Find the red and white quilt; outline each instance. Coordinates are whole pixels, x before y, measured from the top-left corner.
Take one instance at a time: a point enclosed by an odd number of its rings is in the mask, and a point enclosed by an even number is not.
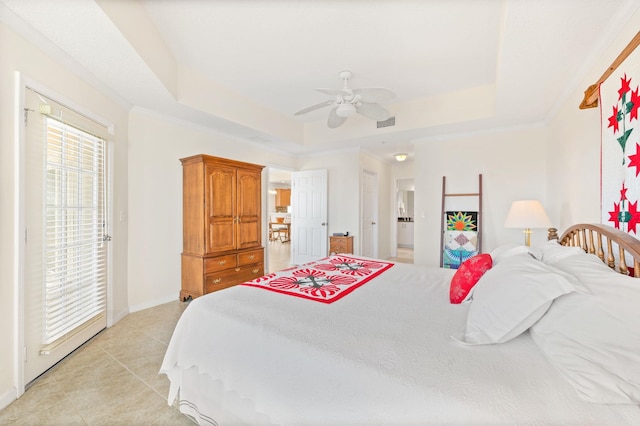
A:
[[[393,263],[376,260],[362,259],[344,255],[336,255],[313,262],[273,273],[242,284],[246,286],[258,287],[276,292],[313,300],[325,303],[331,303],[345,296],[393,266]]]

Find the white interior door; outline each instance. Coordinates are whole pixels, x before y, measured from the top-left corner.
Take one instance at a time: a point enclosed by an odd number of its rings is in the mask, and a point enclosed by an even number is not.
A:
[[[364,171],[362,181],[362,248],[361,252],[363,256],[375,258],[378,256],[377,243],[378,218],[377,203],[377,176],[374,172]]]
[[[292,190],[291,194],[292,222],[291,240],[293,255],[293,263],[298,265],[316,260],[327,256],[328,231],[327,214],[327,170],[292,172]]]
[[[24,382],[29,383],[106,326],[107,241],[111,238],[106,234],[107,225],[106,168],[106,140],[95,135],[100,131],[96,123],[85,131],[76,126],[84,126],[86,119],[27,88],[25,95],[26,136],[25,163],[25,219],[26,229],[24,243],[25,260],[24,283]]]

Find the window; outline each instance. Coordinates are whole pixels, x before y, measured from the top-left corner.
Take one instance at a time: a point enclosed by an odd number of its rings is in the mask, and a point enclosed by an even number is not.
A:
[[[51,344],[85,323],[104,313],[106,309],[106,298],[107,264],[105,241],[109,239],[105,229],[106,218],[105,153],[105,140],[51,117],[46,117],[44,121],[46,130],[45,167],[44,252],[44,309],[43,344]]]

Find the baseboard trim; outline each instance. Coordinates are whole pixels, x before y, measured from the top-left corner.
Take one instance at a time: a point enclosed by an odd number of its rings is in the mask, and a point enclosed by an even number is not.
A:
[[[180,299],[176,295],[170,296],[168,295],[162,298],[156,299],[132,306],[130,306],[129,312],[131,313],[158,306],[164,304]]]

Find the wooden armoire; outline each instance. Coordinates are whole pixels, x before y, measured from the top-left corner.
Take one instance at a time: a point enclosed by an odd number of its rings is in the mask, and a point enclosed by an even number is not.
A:
[[[264,250],[262,246],[261,213],[261,173],[263,166],[205,155],[197,155],[181,159],[183,170],[183,251],[181,256],[182,278],[181,300],[198,297],[204,294],[232,286],[264,275]]]

